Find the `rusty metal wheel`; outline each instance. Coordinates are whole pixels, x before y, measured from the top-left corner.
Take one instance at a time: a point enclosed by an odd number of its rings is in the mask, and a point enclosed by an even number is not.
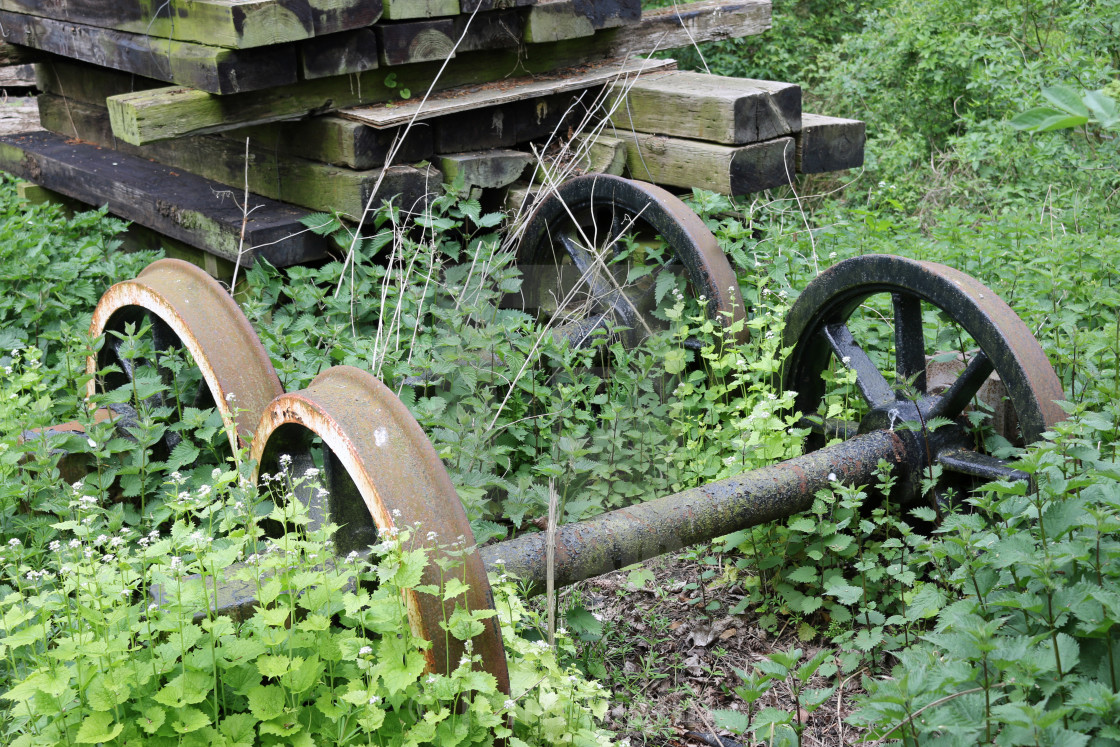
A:
[[[193,407],[215,407],[223,419],[234,455],[247,442],[268,403],[284,391],[271,362],[253,328],[227,291],[202,269],[181,260],[165,259],[152,263],[134,279],[115,284],[101,298],[93,314],[90,331],[94,337],[105,335],[104,344],[96,356],[87,360],[87,371],[92,375],[113,365],[117,369],[102,380],[90,379],[87,394],[94,396],[100,384],[107,392],[137,381],[143,368],[155,368],[164,383],[177,397],[159,393],[141,398],[150,406],[176,408],[180,402]],[[178,388],[174,372],[159,361],[163,355],[179,350],[189,353],[202,379]],[[126,349],[125,331],[131,324],[136,330],[148,321],[155,360],[132,356]],[[175,431],[167,431],[161,448],[169,453],[178,441]],[[131,402],[133,409],[141,403]]]
[[[622,338],[632,347],[656,330],[669,326],[655,311],[669,284],[658,281],[665,272],[684,278],[686,295],[702,303],[710,318],[725,326],[745,316],[735,274],[716,240],[698,216],[676,197],[656,186],[611,175],[591,174],[570,179],[543,200],[529,219],[518,249],[518,261],[525,278],[523,289],[524,308],[553,325],[555,332],[583,346],[598,329],[623,329]],[[689,346],[699,347],[694,339]]]
[[[795,408],[808,417],[813,431],[805,448],[820,448],[830,436],[844,438],[878,429],[909,430],[918,440],[913,451],[920,455],[923,468],[939,463],[952,488],[977,479],[1016,479],[1024,475],[989,453],[970,427],[968,411],[984,386],[1003,393],[1015,416],[1006,437],[1023,445],[1038,440],[1046,429],[1065,417],[1057,402],[1065,398],[1059,381],[1035,337],[1019,317],[995,293],[971,277],[948,266],[893,256],[871,255],[845,260],[822,273],[806,287],[788,314],[782,345],[793,348],[784,371],[784,389],[796,392]],[[864,412],[859,422],[834,420],[826,407],[827,388],[823,375],[839,362],[838,370],[852,372]],[[912,501],[920,496],[916,477],[903,489],[904,499]],[[943,363],[952,357],[954,375],[946,379]],[[926,331],[933,320],[937,321],[935,340],[927,339]],[[938,353],[949,341],[951,353]],[[862,323],[855,318],[865,312]]]
[[[415,526],[411,544],[428,546],[435,557],[447,551],[450,544],[474,545],[472,531],[460,499],[432,444],[402,402],[375,377],[357,368],[342,366],[323,371],[306,389],[278,396],[265,410],[251,449],[261,475],[286,469],[300,475],[307,467],[322,465],[326,494],[325,502],[308,495],[312,525],[330,521],[342,527],[335,537],[336,552],[343,554],[375,544],[379,535]],[[432,594],[411,592],[406,600],[413,632],[433,643],[427,654],[429,670],[444,671],[450,661],[452,669],[464,652],[461,644],[438,627],[445,613],[441,598]],[[486,571],[478,552],[465,553],[456,575],[470,590],[454,600],[474,611],[493,607]],[[495,617],[485,621],[485,632],[474,640],[474,649],[504,692],[509,693],[509,680],[499,626]],[[440,587],[440,569],[431,561],[421,583]]]

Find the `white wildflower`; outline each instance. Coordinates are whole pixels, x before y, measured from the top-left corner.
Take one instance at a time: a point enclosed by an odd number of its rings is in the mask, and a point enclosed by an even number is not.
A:
[[[13,548],[18,547],[22,544],[20,540],[16,538],[13,538],[8,541],[9,546]]]
[[[373,650],[371,646],[366,645],[361,647],[359,651],[359,655],[363,656],[371,654]]]
[[[838,479],[836,473],[832,472],[831,471],[828,475],[828,479],[830,482],[834,482]]]

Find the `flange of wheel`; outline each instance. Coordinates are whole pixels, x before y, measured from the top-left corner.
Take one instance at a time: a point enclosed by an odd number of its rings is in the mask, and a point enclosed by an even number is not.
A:
[[[906,423],[920,423],[913,451],[922,468],[938,462],[951,473],[985,479],[1011,479],[1025,476],[984,451],[968,432],[964,412],[993,372],[999,377],[1016,415],[1021,443],[1037,441],[1045,430],[1066,416],[1057,402],[1065,398],[1059,380],[1039,344],[1027,326],[1003,300],[976,279],[945,265],[888,255],[869,255],[842,261],[822,273],[807,286],[788,313],[782,344],[792,349],[785,368],[783,387],[796,392],[795,409],[808,416],[815,416],[827,393],[823,375],[834,357],[855,374],[855,382],[868,410],[858,424],[828,421],[822,413],[807,444],[808,450],[822,446],[827,434],[847,436]],[[927,352],[923,323],[923,305],[937,309],[970,338],[970,352],[957,378],[945,389],[931,392],[926,380]],[[854,312],[872,296],[888,293],[891,299],[894,378],[889,380],[859,343],[848,323]],[[935,418],[948,418],[953,426],[927,432],[924,424]],[[915,499],[916,484],[911,484],[908,499]]]
[[[96,356],[87,360],[87,370],[91,375],[113,364],[121,371],[107,376],[104,385],[108,391],[131,381],[137,372],[137,362],[123,355],[121,335],[128,324],[140,325],[146,318],[151,321],[154,346],[158,353],[182,347],[191,355],[205,383],[205,391],[197,393],[209,397],[222,417],[234,455],[254,431],[266,406],[284,391],[268,355],[248,320],[224,287],[199,267],[177,259],[161,259],[149,265],[134,279],[115,284],[103,295],[94,311],[90,329],[92,336],[105,336],[104,344]],[[98,382],[92,378],[88,385],[88,396],[96,395]],[[161,370],[165,378],[171,373]]]
[[[518,249],[518,263],[525,277],[523,296],[525,309],[536,313],[547,308],[549,316],[556,316],[557,331],[581,345],[597,329],[611,322],[627,328],[626,341],[633,345],[664,324],[650,314],[656,305],[657,279],[662,272],[683,272],[690,292],[704,304],[709,318],[726,327],[746,314],[734,271],[708,227],[682,201],[658,186],[611,175],[589,174],[566,181],[537,205],[525,228]],[[626,258],[625,235],[647,242],[659,238],[669,250],[665,257],[646,257],[650,266],[635,273],[634,252]],[[737,337],[745,341],[747,334],[744,324]]]
[[[412,544],[428,546],[432,554],[421,583],[440,587],[440,571],[433,559],[446,555],[452,545],[473,546],[473,535],[464,508],[445,469],[429,440],[402,402],[375,377],[357,368],[339,365],[322,373],[305,389],[276,397],[264,413],[250,452],[261,474],[283,469],[281,457],[286,454],[293,460],[290,469],[301,463],[311,463],[312,440],[317,437],[322,445],[329,505],[311,504],[312,524],[328,520],[342,527],[336,538],[336,552],[341,553],[371,545],[382,535],[412,528]],[[426,654],[429,670],[442,672],[456,665],[465,650],[461,642],[446,634],[438,625],[444,618],[443,601],[436,595],[411,591],[405,597],[412,631],[433,644]],[[470,589],[453,601],[474,610],[494,608],[486,571],[478,553],[471,551],[454,560],[463,564],[456,574]],[[494,617],[484,621],[485,631],[474,639],[473,649],[504,692],[509,693],[509,680],[498,621]]]

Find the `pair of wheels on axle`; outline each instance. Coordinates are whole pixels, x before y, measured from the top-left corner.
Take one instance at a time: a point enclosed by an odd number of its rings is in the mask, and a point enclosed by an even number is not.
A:
[[[430,442],[404,405],[372,375],[351,367],[328,368],[303,390],[285,393],[261,342],[228,292],[199,268],[176,260],[161,260],[106,292],[95,310],[91,333],[105,336],[104,345],[89,364],[89,371],[116,370],[102,384],[112,389],[137,380],[143,367],[157,368],[167,384],[174,374],[129,353],[125,328],[147,320],[156,351],[184,350],[201,374],[196,405],[212,404],[224,420],[234,454],[248,443],[258,475],[277,471],[287,454],[295,471],[314,465],[322,469],[327,498],[307,496],[313,521],[342,525],[335,547],[341,554],[373,544],[378,534],[417,523],[438,542],[471,537],[470,526],[454,487]],[[797,409],[815,418],[810,444],[913,421],[947,421],[920,457],[964,478],[1012,478],[1017,473],[977,442],[966,428],[966,412],[996,375],[1014,418],[1016,440],[1032,442],[1063,415],[1054,402],[1063,398],[1060,384],[1035,338],[1009,307],[975,279],[942,265],[888,256],[868,256],[840,262],[808,285],[789,313],[783,344],[791,348],[783,384],[797,392]],[[538,206],[527,227],[518,257],[532,272],[525,302],[564,319],[557,326],[576,341],[613,322],[625,327],[632,343],[645,329],[662,325],[655,297],[660,273],[675,273],[715,320],[736,320],[744,314],[734,273],[704,223],[677,199],[654,186],[611,177],[591,176],[572,180]],[[432,669],[462,653],[434,627],[442,613],[435,597],[416,593],[408,599],[414,631],[434,643],[427,653]],[[831,394],[823,377],[842,374],[863,403],[859,420],[830,417]],[[473,647],[507,691],[508,679],[499,629],[492,619]],[[476,552],[467,556],[464,570],[471,609],[490,606],[486,569]],[[951,339],[961,348],[948,363],[949,375],[933,375],[930,360],[934,346]],[[926,341],[929,315],[938,316],[944,326],[935,339]],[[638,252],[654,258],[654,269],[634,272]],[[564,301],[583,292],[579,315]],[[884,344],[881,351],[858,341],[867,335]],[[865,309],[877,316],[860,320]],[[543,273],[553,270],[551,287]]]

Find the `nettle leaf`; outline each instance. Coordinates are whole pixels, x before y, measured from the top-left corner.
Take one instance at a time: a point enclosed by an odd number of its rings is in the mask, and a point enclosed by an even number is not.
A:
[[[714,720],[715,725],[722,729],[738,734],[744,734],[750,725],[750,718],[747,713],[733,710],[712,710],[711,714]]]
[[[841,579],[834,579],[827,584],[824,591],[825,594],[836,597],[842,604],[849,605],[854,605],[862,598],[863,592],[862,588],[850,585]]]
[[[284,691],[277,685],[266,685],[253,688],[248,694],[249,707],[254,717],[262,721],[269,721],[284,712]]]
[[[221,733],[237,745],[253,745],[255,737],[255,726],[257,721],[252,715],[245,713],[236,713],[228,716],[221,721],[218,728]]]
[[[256,660],[256,665],[262,676],[277,678],[287,672],[292,662],[290,658],[285,656],[267,655],[262,655]]]
[[[166,716],[166,712],[161,708],[157,706],[151,706],[142,710],[140,717],[135,721],[146,734],[154,734],[164,723]]]
[[[203,728],[211,724],[211,718],[197,708],[191,707],[180,708],[177,714],[177,718],[171,724],[173,729],[180,734],[186,734]]]
[[[125,728],[123,723],[114,723],[113,715],[106,712],[94,712],[84,719],[75,738],[76,742],[83,744],[95,744],[112,741]]]

